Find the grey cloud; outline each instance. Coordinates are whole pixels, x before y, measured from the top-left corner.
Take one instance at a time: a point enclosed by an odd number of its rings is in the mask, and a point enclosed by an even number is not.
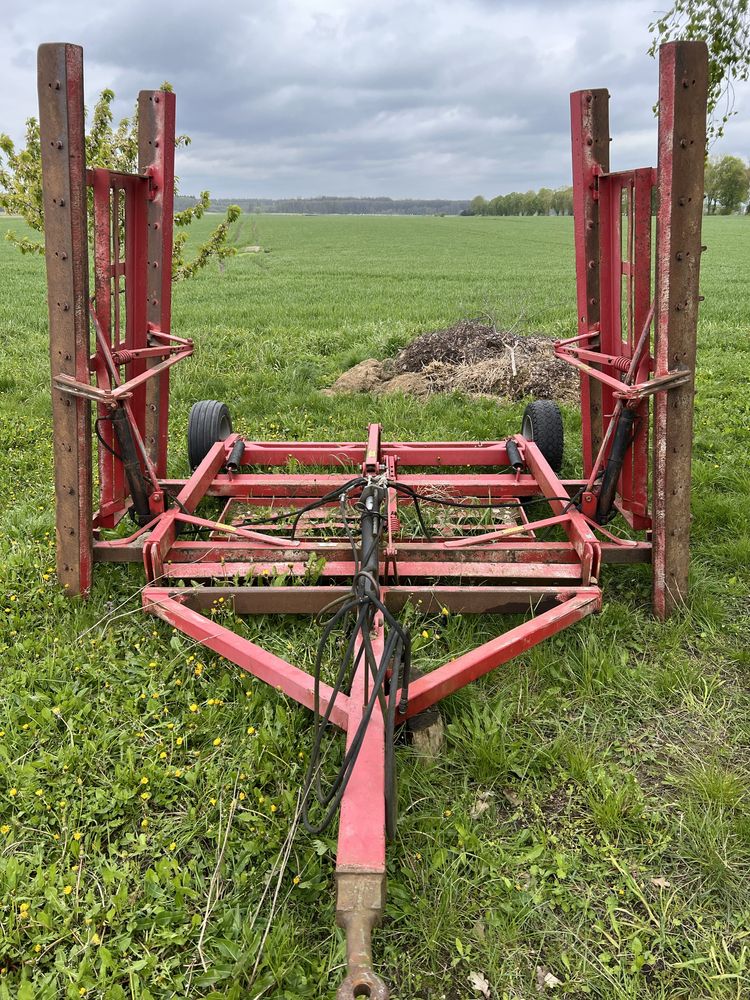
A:
[[[24,117],[35,112],[34,61],[41,23],[47,36],[82,42],[86,51],[88,100],[104,85],[115,88],[119,113],[128,114],[137,90],[170,80],[178,94],[178,128],[194,137],[192,146],[177,157],[183,191],[208,188],[218,196],[284,196],[329,193],[462,197],[567,182],[569,174],[568,92],[586,86],[609,86],[612,92],[613,158],[621,166],[654,162],[655,126],[651,109],[656,94],[657,66],[646,54],[652,0],[619,0],[594,6],[576,0],[521,3],[496,0],[271,0],[261,3],[192,0],[171,4],[132,0],[124,10],[94,7],[77,0],[64,4],[45,2],[11,5],[0,50],[0,128],[19,136]]]

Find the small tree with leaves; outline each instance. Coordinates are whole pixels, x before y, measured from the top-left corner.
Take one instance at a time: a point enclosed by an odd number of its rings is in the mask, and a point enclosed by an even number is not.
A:
[[[655,36],[649,52],[653,56],[662,42],[679,39],[703,39],[707,43],[709,59],[708,109],[709,113],[708,138],[710,142],[722,136],[727,122],[734,113],[733,84],[737,81],[747,81],[750,76],[750,0],[675,0],[673,6],[662,16],[648,26]]]
[[[39,123],[35,117],[26,121],[25,147],[18,150],[7,135],[0,134],[0,205],[8,214],[21,216],[32,229],[44,233],[41,157]],[[138,152],[138,107],[131,118],[125,117],[114,127],[112,108],[114,93],[107,89],[102,92],[96,103],[85,140],[87,163],[92,166],[130,173],[137,172]],[[229,206],[224,217],[190,260],[186,260],[187,227],[195,220],[201,218],[210,205],[209,191],[201,193],[196,205],[175,214],[174,221],[177,232],[174,239],[173,258],[173,279],[178,280],[191,277],[213,259],[221,261],[237,251],[228,241],[231,228],[241,214],[238,206]],[[44,242],[8,231],[6,238],[24,253],[44,253]],[[176,138],[176,147],[190,145],[190,138],[184,134]],[[172,90],[168,84],[162,84],[162,90]]]
[[[730,214],[739,210],[741,205],[747,200],[750,178],[747,165],[739,157],[728,155],[718,158],[712,158],[707,162],[706,169],[705,195],[708,214],[715,214],[718,206],[721,214]]]

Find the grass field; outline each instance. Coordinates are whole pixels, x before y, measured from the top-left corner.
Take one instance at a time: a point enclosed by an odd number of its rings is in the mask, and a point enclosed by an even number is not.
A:
[[[640,567],[605,572],[605,610],[443,703],[448,742],[440,761],[428,767],[405,748],[398,751],[400,820],[389,856],[387,921],[374,938],[380,971],[399,1000],[478,997],[469,976],[481,973],[495,998],[533,998],[546,970],[560,981],[548,994],[605,998],[741,997],[750,995],[750,699],[750,353],[749,220],[706,219],[694,471],[692,593],[688,605],[664,627],[650,617],[648,570]],[[44,264],[0,242],[0,870],[0,998],[333,998],[344,962],[342,934],[333,928],[334,836],[297,835],[272,921],[264,890],[289,827],[310,741],[309,715],[282,697],[197,649],[139,611],[140,567],[102,566],[87,604],[66,601],[56,584]],[[235,414],[236,428],[256,438],[359,439],[370,419],[383,422],[388,438],[488,439],[519,429],[521,408],[465,398],[326,398],[318,391],[356,360],[393,353],[417,333],[486,311],[521,330],[571,333],[575,315],[571,221],[566,219],[354,218],[262,217],[245,221],[237,242],[267,246],[271,253],[240,255],[175,289],[174,331],[195,338],[197,356],[174,370],[172,472],[186,473],[184,430],[189,403],[198,398],[225,398]],[[453,618],[418,622],[418,662],[428,668],[498,632],[500,620]],[[309,667],[317,640],[307,621],[291,618],[249,627],[267,647]],[[566,474],[578,469],[579,417],[568,411]]]

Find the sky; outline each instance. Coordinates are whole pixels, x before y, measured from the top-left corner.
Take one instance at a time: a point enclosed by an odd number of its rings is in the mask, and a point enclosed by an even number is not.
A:
[[[115,114],[129,115],[139,89],[155,88],[168,79],[177,93],[177,131],[191,135],[192,145],[176,157],[182,194],[208,189],[215,197],[277,197],[338,195],[460,199],[570,183],[569,91],[589,87],[609,87],[613,170],[656,163],[656,126],[652,109],[657,93],[657,63],[648,56],[650,22],[668,5],[640,0],[534,0],[526,3],[501,0],[180,0],[131,0],[118,4],[96,4],[88,0],[1,0],[0,14],[0,131],[19,141],[27,117],[36,114],[36,46],[44,41],[69,41],[84,45],[86,101],[91,106],[102,87],[116,91]],[[750,156],[750,85],[740,85],[734,94],[736,115],[713,152]]]

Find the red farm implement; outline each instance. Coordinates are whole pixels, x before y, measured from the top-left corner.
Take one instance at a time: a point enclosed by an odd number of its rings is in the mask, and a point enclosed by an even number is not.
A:
[[[71,596],[87,594],[96,561],[144,563],[143,608],[314,712],[313,752],[305,788],[305,818],[310,829],[321,829],[339,811],[336,915],[347,936],[348,973],[338,997],[386,997],[386,986],[372,969],[371,934],[384,906],[386,841],[395,826],[394,732],[452,693],[600,608],[600,563],[652,563],[654,613],[664,618],[687,591],[692,426],[708,62],[703,42],[678,42],[661,48],[659,75],[658,166],[610,173],[607,90],[580,91],[571,96],[578,334],[555,344],[555,353],[581,370],[583,477],[561,479],[562,423],[555,403],[541,400],[528,405],[520,435],[489,442],[392,442],[373,422],[360,442],[259,442],[233,433],[228,409],[214,400],[195,404],[188,419],[189,479],[167,479],[169,368],[192,353],[192,343],[171,334],[170,315],[175,97],[156,90],[139,94],[139,173],[126,174],[85,166],[82,49],[68,44],[43,45],[39,53],[39,88],[53,401],[58,577]],[[410,636],[397,617],[407,603],[426,612],[521,613],[522,621],[483,645],[424,675],[410,671]],[[218,601],[238,615],[283,614],[322,616],[316,666],[311,674],[267,651],[209,616]],[[325,788],[316,763],[328,728],[344,731],[346,747],[338,773]],[[89,289],[89,203],[93,208],[93,291]],[[110,537],[125,515],[137,524],[129,537]],[[336,645],[338,667],[323,671]],[[283,586],[267,586],[269,575],[286,580]],[[605,527],[616,517],[626,534]],[[96,477],[91,443],[99,441]]]

